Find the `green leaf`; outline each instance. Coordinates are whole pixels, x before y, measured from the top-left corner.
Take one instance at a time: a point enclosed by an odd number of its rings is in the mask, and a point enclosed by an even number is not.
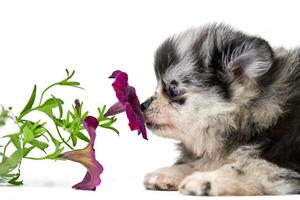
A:
[[[65,69],[66,72],[68,77],[69,77],[69,70],[67,69]]]
[[[58,100],[60,99],[58,99],[53,95],[51,95],[52,97],[55,101],[59,109],[59,117],[60,119],[63,115],[63,110],[61,101]]]
[[[13,134],[9,136],[12,142],[16,148],[17,150],[21,150],[21,144],[19,135],[21,134],[17,133],[15,134]]]
[[[30,128],[26,125],[22,130],[24,137],[24,142],[25,144],[31,142],[34,138],[34,134]]]
[[[113,131],[117,134],[119,135],[119,131],[115,128],[113,127],[103,127],[100,125],[102,128],[105,128]]]
[[[81,125],[81,119],[80,118],[76,118],[70,123],[70,127],[72,127],[74,129],[79,126]]]
[[[20,134],[20,132],[14,132],[16,133],[12,133],[7,135],[2,136],[2,138],[5,138],[15,136],[19,136]]]
[[[29,122],[34,125],[31,126],[31,128],[32,131],[35,129],[39,126],[40,120],[39,120],[33,124],[33,122]],[[40,126],[42,126],[46,124],[45,122],[43,125]]]
[[[67,81],[65,82],[60,82],[59,85],[63,85],[72,86],[78,86],[81,84],[79,82],[71,81]]]
[[[44,104],[39,107],[38,108],[39,111],[43,112],[49,116],[51,119],[53,116],[53,109],[59,105],[59,104],[63,104],[64,102],[60,99],[48,98],[50,99],[46,100]],[[60,103],[57,103],[58,102]]]
[[[35,139],[36,138],[37,138],[44,134],[46,131],[43,126],[42,128],[41,126],[41,128],[37,128],[33,131]]]
[[[46,143],[35,139],[30,142],[29,143],[34,146],[42,150],[43,151],[50,146]]]
[[[106,105],[105,104],[102,108],[101,113],[104,114],[106,109]]]
[[[4,175],[16,168],[21,162],[22,160],[23,152],[22,154],[22,149],[17,149],[14,153],[9,156],[4,162],[0,164],[0,176]]]
[[[30,97],[26,105],[23,109],[20,114],[20,116],[24,115],[27,111],[31,109],[34,103],[36,96],[36,92],[37,88],[35,84],[34,87]]]
[[[101,121],[102,121],[104,117],[104,113],[103,110],[105,110],[106,106],[104,105],[102,109],[98,108],[98,114],[99,112],[98,120]]]
[[[50,154],[44,158],[53,159],[57,159],[58,156],[63,152],[64,148],[64,147],[57,149],[54,153]]]
[[[65,123],[69,123],[70,117],[70,111],[68,111],[67,114],[65,121]]]
[[[77,143],[77,137],[73,134],[70,135],[72,141],[72,145],[75,147]]]
[[[62,125],[66,122],[64,120],[55,118],[54,121],[57,126],[62,127],[64,126]]]
[[[8,109],[7,109],[0,105],[1,109],[0,114],[0,126],[4,126],[6,124],[6,120],[9,118],[12,118],[8,115],[10,114],[11,107]]]
[[[5,156],[2,152],[0,152],[0,156],[2,156],[2,162],[4,162],[7,158],[6,154]]]
[[[76,118],[74,114],[71,112],[69,112],[72,119],[75,119]]]
[[[88,115],[89,114],[87,110],[82,116],[81,119],[84,120]]]
[[[67,81],[73,77],[75,73],[75,70],[73,70],[71,74],[70,74],[68,70],[66,70],[67,74],[67,78],[63,81],[61,82],[66,82]]]
[[[60,146],[61,142],[56,139],[52,136],[53,135],[49,133],[51,132],[47,131],[51,139],[51,140],[54,144],[56,148],[56,149]]]
[[[27,148],[24,148],[23,153],[23,157],[26,157],[31,151],[32,150],[36,147],[35,146],[31,146]]]
[[[106,128],[111,126],[115,121],[109,121],[107,122],[106,122],[102,124],[100,124],[101,127],[105,127]]]
[[[1,177],[10,178],[14,177],[18,174],[14,173],[8,173],[10,174],[1,175]]]
[[[85,136],[82,132],[75,132],[74,134],[80,139],[84,141],[89,142],[89,138]]]
[[[9,184],[16,185],[16,186],[23,185],[23,181],[18,181],[19,177],[20,177],[20,173],[17,173],[13,178],[8,181]]]

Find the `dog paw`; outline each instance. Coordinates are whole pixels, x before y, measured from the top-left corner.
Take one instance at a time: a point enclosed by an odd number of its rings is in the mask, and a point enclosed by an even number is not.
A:
[[[173,171],[167,168],[163,168],[163,169],[158,170],[150,173],[145,176],[144,181],[144,185],[146,189],[153,190],[175,191],[179,190],[178,189],[178,186],[180,182],[182,179],[181,179],[171,172]]]
[[[205,174],[199,173],[195,173],[187,177],[180,183],[179,188],[179,192],[185,195],[204,196],[213,196],[215,195],[212,187],[216,186],[215,185],[214,180],[213,180],[209,177],[202,176]]]

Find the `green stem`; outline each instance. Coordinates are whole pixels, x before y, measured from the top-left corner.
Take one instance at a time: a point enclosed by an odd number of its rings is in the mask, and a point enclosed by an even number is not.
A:
[[[60,83],[55,83],[49,86],[42,92],[38,106],[41,106],[42,101],[45,93],[51,88],[59,84]]]
[[[47,158],[45,157],[36,158],[32,157],[24,157],[24,159],[37,160],[43,160]]]
[[[40,107],[45,93],[51,88],[64,82],[67,81],[72,78],[75,72],[74,70],[70,75],[68,73],[68,77],[65,79],[59,82],[54,83],[46,88],[42,93],[40,98],[39,105]]]
[[[47,156],[43,157],[36,157],[38,158],[34,157],[26,157],[28,156],[24,157],[24,159],[37,160],[64,160],[64,158],[58,158],[60,157],[52,158],[48,158]]]
[[[37,160],[45,160],[50,158],[45,157],[41,157],[37,158],[33,157],[24,157],[24,159]]]
[[[54,123],[59,136],[63,143],[67,145],[69,148],[73,150],[74,148],[68,144],[62,136],[57,125]]]
[[[52,139],[54,139],[58,141],[50,132],[46,129],[46,131],[51,138]]]
[[[3,163],[5,158],[6,151],[8,147],[8,146],[11,142],[11,141],[10,139],[8,143],[7,141],[7,143],[4,147],[3,151],[3,155],[1,163]]]
[[[23,117],[29,113],[38,109],[38,107],[36,107],[28,110],[18,117],[16,117],[16,121],[19,122],[21,122]]]

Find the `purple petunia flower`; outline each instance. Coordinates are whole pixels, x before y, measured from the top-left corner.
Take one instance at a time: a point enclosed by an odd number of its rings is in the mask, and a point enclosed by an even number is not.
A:
[[[96,129],[99,123],[97,119],[91,116],[87,116],[82,123],[87,131],[90,137],[90,141],[88,145],[83,149],[71,151],[61,154],[59,157],[67,159],[76,162],[80,163],[86,167],[87,168],[87,172],[83,180],[79,183],[73,186],[73,188],[83,190],[96,190],[96,188],[101,182],[100,175],[103,171],[103,166],[97,161],[95,157],[95,153],[94,144],[96,136]]]
[[[143,138],[147,140],[147,134],[145,126],[144,118],[142,113],[141,108],[140,102],[136,94],[135,88],[129,85],[128,82],[128,76],[126,73],[119,70],[115,70],[109,78],[115,78],[115,80],[112,85],[115,91],[117,97],[119,101],[109,108],[107,112],[105,113],[105,117],[118,114],[125,111],[127,115],[127,117],[129,121],[129,126],[131,130],[138,130],[138,134],[142,134]]]

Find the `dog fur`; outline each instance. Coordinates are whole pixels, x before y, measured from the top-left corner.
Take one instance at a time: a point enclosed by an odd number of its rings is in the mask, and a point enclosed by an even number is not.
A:
[[[190,29],[182,33],[170,37],[159,47],[155,55],[155,72],[157,79],[157,87],[154,95],[142,104],[145,119],[147,123],[147,127],[160,136],[174,139],[180,142],[179,148],[182,153],[179,159],[173,166],[159,169],[146,175],[143,183],[147,189],[160,190],[179,190],[182,194],[193,195],[270,195],[291,194],[300,193],[300,49],[287,50],[282,48],[272,48],[267,41],[259,37],[248,35],[223,24],[212,24],[198,28]]]

